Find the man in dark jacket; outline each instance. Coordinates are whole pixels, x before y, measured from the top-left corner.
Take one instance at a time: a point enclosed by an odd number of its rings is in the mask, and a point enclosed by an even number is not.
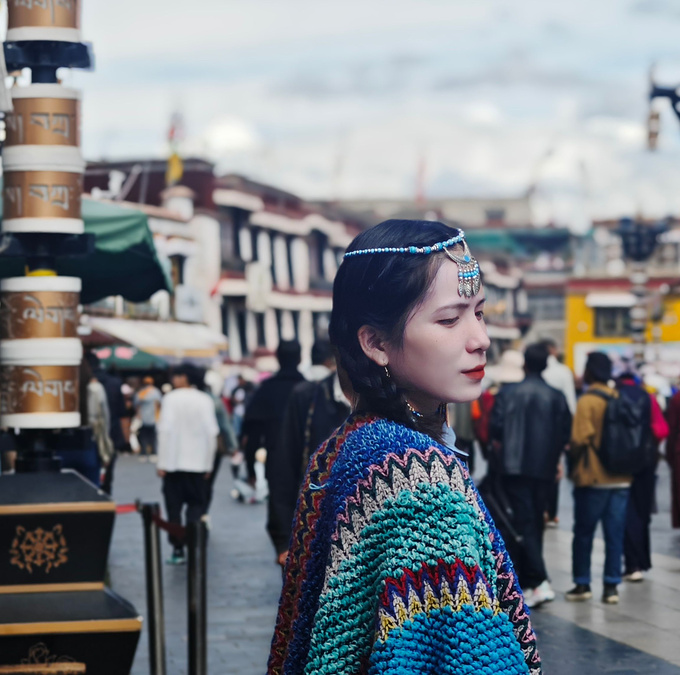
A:
[[[270,493],[270,515],[269,532],[275,547],[279,564],[284,565],[287,557],[292,522],[299,490],[311,455],[344,421],[350,412],[350,405],[342,391],[336,370],[334,357],[329,341],[317,340],[312,350],[312,365],[325,366],[330,374],[319,381],[298,383],[293,390],[282,426],[280,446],[268,462],[268,478]]]
[[[547,364],[548,352],[543,344],[532,344],[525,351],[525,379],[520,383],[503,386],[497,395],[491,418],[491,437],[496,450],[495,467],[503,476],[503,484],[514,512],[514,525],[523,541],[519,559],[514,560],[529,608],[555,598],[549,583],[543,557],[543,543],[544,513],[550,488],[557,478],[559,460],[569,441],[571,428],[571,416],[564,394],[546,384],[541,375]]]
[[[282,423],[291,393],[296,384],[305,380],[298,368],[301,358],[301,347],[297,340],[285,341],[281,340],[277,350],[277,358],[281,369],[271,377],[263,381],[255,392],[246,408],[242,428],[242,439],[249,481],[255,485],[255,452],[263,446],[267,451],[266,475],[269,480],[270,468],[279,449]],[[272,531],[277,529],[275,514],[269,501],[267,529],[273,540]]]

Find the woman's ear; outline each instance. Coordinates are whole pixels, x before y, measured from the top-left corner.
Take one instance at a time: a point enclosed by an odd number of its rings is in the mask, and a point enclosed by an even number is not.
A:
[[[383,367],[388,365],[389,359],[385,349],[386,341],[382,333],[373,327],[368,325],[363,325],[358,329],[357,336],[360,345],[364,354],[378,365]]]

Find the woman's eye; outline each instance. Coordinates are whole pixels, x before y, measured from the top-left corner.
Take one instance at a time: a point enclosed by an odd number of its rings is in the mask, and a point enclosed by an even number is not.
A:
[[[484,311],[481,310],[476,312],[476,315],[479,321],[483,321],[485,316]]]
[[[454,318],[443,319],[438,321],[439,324],[449,326],[453,325],[458,322],[459,318],[458,317],[454,317]]]

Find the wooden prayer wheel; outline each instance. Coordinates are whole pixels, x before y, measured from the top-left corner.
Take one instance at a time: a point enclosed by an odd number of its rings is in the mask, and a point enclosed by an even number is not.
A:
[[[79,294],[81,287],[81,279],[73,277],[15,277],[0,281],[0,339],[5,340],[41,338],[77,338]]]
[[[20,145],[61,146],[69,146],[78,147],[80,143],[80,92],[74,89],[66,88],[56,84],[34,84],[24,87],[16,87],[11,90],[14,110],[6,115],[6,138],[3,148]]]
[[[80,10],[81,0],[8,0],[8,28],[6,40],[10,42],[14,41],[47,40],[70,42],[81,42],[80,23]]]

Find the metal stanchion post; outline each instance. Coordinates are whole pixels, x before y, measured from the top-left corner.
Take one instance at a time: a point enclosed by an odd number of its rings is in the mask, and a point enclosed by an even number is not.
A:
[[[188,558],[188,654],[189,658],[188,675],[207,675],[207,606],[206,602],[207,592],[206,573],[207,569],[206,560],[207,526],[204,519],[196,523],[188,523],[187,528]]]
[[[159,503],[143,503],[141,508],[144,530],[145,561],[147,597],[148,634],[149,642],[150,675],[166,675],[164,620],[160,532],[155,519],[160,513]]]

